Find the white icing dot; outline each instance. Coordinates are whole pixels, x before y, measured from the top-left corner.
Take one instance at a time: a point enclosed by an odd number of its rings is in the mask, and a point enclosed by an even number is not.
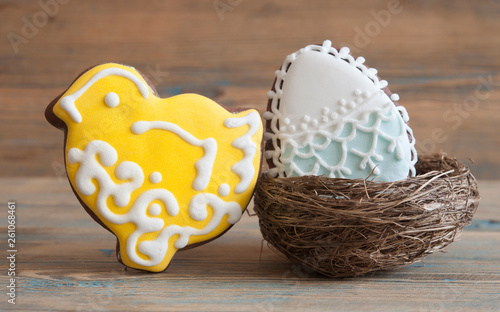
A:
[[[273,177],[277,177],[279,173],[279,169],[275,167],[276,168],[273,168],[269,169],[268,174],[269,176]]]
[[[323,122],[325,123],[329,121],[329,120],[328,116],[323,116],[322,119]]]
[[[286,72],[285,70],[277,70],[276,73],[276,78],[281,79],[283,79],[284,76],[285,78]],[[279,91],[281,90],[276,90],[276,94],[280,95],[279,94]]]
[[[273,158],[274,154],[274,150],[267,150],[269,151],[265,151],[264,155],[266,159],[270,159]]]
[[[306,115],[305,115],[302,120],[305,122],[309,122],[310,120],[310,116]]]
[[[391,98],[392,101],[399,101],[400,98],[398,94],[394,93],[395,94],[392,94],[390,98]]]
[[[351,101],[350,103],[349,101],[348,107],[352,109],[353,108],[356,106],[356,103]]]
[[[365,91],[360,95],[364,98],[368,98],[370,94],[368,91]]]
[[[346,113],[346,109],[343,107],[341,108],[339,109],[341,110],[339,110],[341,114],[345,114]]]
[[[287,130],[287,126],[284,125],[280,127],[282,131],[286,131]]]
[[[162,181],[162,176],[160,172],[152,172],[149,177],[150,182],[156,184]]]
[[[369,68],[368,71],[369,74],[374,76],[375,75],[379,72],[374,68]]]
[[[365,62],[365,58],[360,56],[360,58],[359,56],[356,60],[357,63],[362,64]]]
[[[293,125],[292,125],[288,128],[290,128],[290,132],[295,132],[296,131],[296,127]]]
[[[75,163],[81,159],[81,153],[78,149],[74,148],[70,149],[67,155],[68,161],[71,164]]]
[[[153,216],[157,216],[161,213],[162,209],[160,205],[156,203],[153,203],[149,208],[149,214]]]
[[[339,52],[342,54],[349,54],[350,50],[348,47],[342,47]]]
[[[340,99],[338,103],[340,104],[338,105],[344,106],[346,104],[346,100],[344,99]]]
[[[333,112],[330,114],[330,118],[334,120],[338,118],[338,117],[337,113]]]
[[[283,122],[284,122],[285,125],[289,125],[290,123],[290,119],[288,118],[284,118]]]
[[[117,107],[120,101],[120,100],[119,96],[115,93],[114,92],[111,92],[107,93],[104,99],[105,102],[108,107],[112,108]]]
[[[224,197],[228,195],[229,195],[230,191],[230,186],[228,184],[224,183],[220,185],[218,189],[218,192],[220,196]]]
[[[264,140],[269,140],[273,138],[274,134],[270,132],[265,132],[264,135]]]
[[[307,124],[303,123],[302,123],[300,127],[301,127],[302,130],[306,130],[307,128]]]
[[[318,121],[315,119],[314,118],[311,122],[311,124],[314,128],[315,127],[318,125]]]
[[[274,116],[274,114],[272,112],[268,111],[267,111],[263,113],[263,118],[266,120],[271,120]]]
[[[322,46],[326,48],[330,48],[332,46],[332,42],[329,40],[325,40],[322,45]]]
[[[328,114],[330,110],[329,109],[328,107],[323,107],[322,110],[322,114],[326,115],[327,114]]]
[[[271,90],[272,91],[268,91],[267,93],[267,97],[268,99],[272,99],[275,95],[276,94],[275,92]]]
[[[353,93],[355,96],[359,96],[361,93],[362,92],[358,89],[355,89],[353,92]]]

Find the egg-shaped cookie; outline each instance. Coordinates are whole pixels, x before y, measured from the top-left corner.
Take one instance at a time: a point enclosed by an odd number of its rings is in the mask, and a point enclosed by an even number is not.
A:
[[[268,92],[268,111],[263,114],[267,124],[265,155],[270,167],[269,174],[273,176],[290,177],[313,175],[320,175],[332,178],[365,179],[369,177],[375,181],[397,181],[415,175],[415,164],[417,160],[414,137],[408,123],[408,115],[404,107],[396,104],[399,99],[398,94],[392,94],[387,87],[387,81],[378,79],[377,70],[364,65],[365,59],[361,57],[356,58],[351,55],[348,48],[335,49],[328,40],[321,45],[310,45],[287,56],[281,67],[275,74],[276,78],[272,90]]]

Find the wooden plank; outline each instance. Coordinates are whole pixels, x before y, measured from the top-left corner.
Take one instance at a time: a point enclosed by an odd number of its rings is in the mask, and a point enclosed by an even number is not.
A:
[[[265,94],[273,80],[273,74],[287,55],[310,43],[318,43],[327,38],[340,45],[344,43],[368,60],[367,64],[378,69],[382,77],[390,82],[391,89],[399,94],[411,117],[410,121],[422,151],[444,151],[463,160],[474,158],[473,172],[481,179],[500,179],[500,145],[497,126],[500,114],[499,100],[500,44],[496,31],[500,28],[500,6],[498,1],[402,1],[382,25],[374,16],[388,10],[389,0],[346,2],[319,0],[311,3],[300,0],[273,2],[263,0],[232,2],[234,7],[219,17],[211,0],[163,1],[128,1],[125,6],[117,0],[85,2],[71,1],[59,7],[57,13],[15,52],[7,37],[9,33],[23,34],[24,16],[29,20],[42,9],[38,1],[5,0],[0,6],[0,33],[5,35],[0,44],[0,176],[54,176],[53,166],[61,162],[62,135],[43,121],[43,110],[50,100],[64,90],[77,74],[89,66],[108,61],[130,64],[149,75],[163,97],[186,92],[197,92],[233,107],[251,106],[263,110],[266,104]],[[442,129],[447,138],[441,142],[432,137],[434,129]],[[463,107],[473,99],[479,103],[468,111]],[[488,87],[480,86],[491,79]],[[476,88],[483,90],[478,98]]]
[[[476,214],[476,219],[481,220],[491,221],[494,223],[498,223],[498,226],[500,226],[500,210],[499,206],[500,200],[500,181],[491,181],[479,180],[478,183],[481,200],[480,205]]]
[[[305,311],[345,310],[368,311],[418,310],[431,311],[496,311],[500,302],[500,228],[494,225],[499,222],[498,181],[479,181],[482,200],[475,219],[482,222],[491,221],[491,227],[485,228],[469,227],[458,241],[449,246],[446,253],[437,253],[426,258],[423,262],[393,271],[376,273],[353,279],[329,279],[314,274],[274,253],[265,244],[261,252],[262,237],[258,229],[258,218],[246,216],[224,236],[204,246],[178,253],[167,272],[154,274],[124,269],[116,260],[114,253],[115,237],[95,223],[80,206],[70,189],[67,181],[50,178],[0,178],[0,197],[4,203],[8,200],[16,200],[18,228],[18,294],[16,308],[23,310],[45,311],[58,309],[82,311],[113,311],[133,309],[145,311]],[[6,233],[6,213],[4,208],[0,224],[1,232]],[[0,301],[0,310],[10,309],[5,298]],[[1,260],[0,270],[6,272],[6,261]]]

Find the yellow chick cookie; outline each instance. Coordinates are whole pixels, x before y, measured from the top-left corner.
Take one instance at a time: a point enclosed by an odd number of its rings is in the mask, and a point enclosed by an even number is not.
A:
[[[260,116],[256,110],[231,113],[210,99],[196,94],[184,94],[164,99],[160,98],[139,72],[131,67],[110,63],[94,67],[80,75],[67,90],[47,107],[46,118],[53,125],[65,131],[65,159],[67,174],[73,190],[89,214],[118,238],[117,254],[120,261],[128,267],[155,272],[160,272],[166,269],[177,250],[206,242],[221,235],[237,222],[251,199],[259,172],[263,129]]]

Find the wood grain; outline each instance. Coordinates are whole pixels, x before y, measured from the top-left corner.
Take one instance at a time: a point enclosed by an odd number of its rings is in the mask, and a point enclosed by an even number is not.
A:
[[[467,228],[459,240],[450,245],[446,252],[428,256],[423,262],[393,271],[376,273],[353,279],[329,279],[314,274],[274,253],[264,244],[261,251],[262,237],[258,228],[258,218],[247,216],[220,239],[197,248],[178,253],[166,273],[152,274],[124,268],[116,260],[114,252],[115,237],[95,223],[80,206],[71,191],[67,181],[50,178],[0,178],[0,198],[4,204],[10,199],[17,202],[18,239],[17,270],[17,311],[116,311],[133,309],[139,311],[322,311],[330,310],[359,311],[498,311],[500,300],[500,212],[498,193],[500,181],[480,181],[482,200],[472,225]],[[1,210],[0,232],[6,233],[6,209]],[[0,310],[12,310],[5,297],[0,302]],[[6,259],[2,257],[0,271],[7,272]],[[2,273],[2,287],[7,278]]]
[[[37,28],[37,33],[24,44],[20,44],[16,53],[7,36],[11,33],[23,35],[24,18],[30,20],[42,9],[38,1],[5,0],[0,3],[0,34],[4,35],[0,43],[0,176],[57,176],[62,159],[63,135],[43,120],[43,112],[49,101],[63,91],[79,72],[92,65],[112,61],[133,65],[151,77],[161,95],[165,97],[186,92],[197,92],[231,107],[249,106],[264,110],[266,102],[265,93],[271,86],[274,71],[279,67],[285,56],[310,43],[319,43],[328,37],[337,45],[349,45],[355,53],[366,57],[368,65],[378,69],[381,77],[389,81],[391,89],[399,94],[411,117],[411,123],[421,150],[427,152],[442,150],[463,160],[474,159],[473,172],[482,179],[500,179],[500,138],[498,127],[500,120],[500,65],[498,31],[500,27],[500,2],[495,0],[464,1],[401,0],[394,14],[384,15],[395,0],[359,1],[300,0],[278,1],[232,1],[224,0],[148,1],[146,6],[143,1],[71,1],[58,7],[58,12]],[[214,8],[217,1],[232,5],[220,17]]]

